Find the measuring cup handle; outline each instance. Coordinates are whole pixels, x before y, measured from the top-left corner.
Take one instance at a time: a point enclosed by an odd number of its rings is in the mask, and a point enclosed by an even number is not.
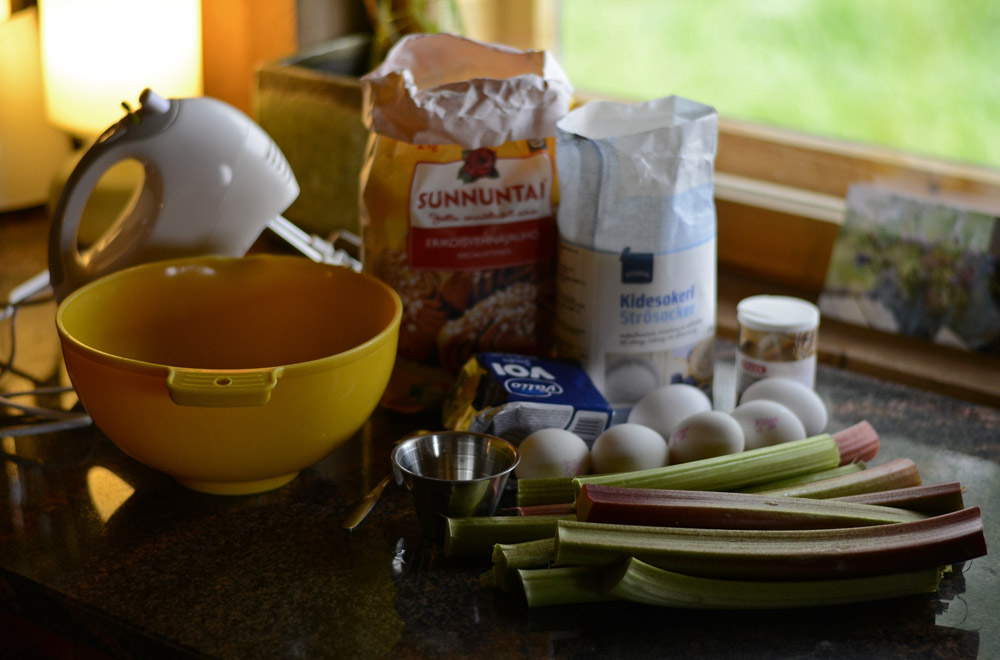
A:
[[[209,371],[190,369],[170,368],[167,379],[167,386],[171,399],[179,405],[203,407],[239,407],[260,406],[267,403],[282,371],[281,367],[271,369],[250,370],[242,371]]]

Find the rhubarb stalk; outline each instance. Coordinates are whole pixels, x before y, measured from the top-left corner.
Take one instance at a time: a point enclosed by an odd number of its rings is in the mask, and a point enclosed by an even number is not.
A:
[[[572,503],[580,487],[586,483],[644,488],[663,488],[693,490],[739,490],[767,482],[806,475],[873,459],[879,450],[879,437],[869,423],[862,422],[832,434],[822,434],[805,439],[707,459],[634,472],[582,476],[574,478],[519,479],[517,504],[522,507],[547,504]]]
[[[677,608],[710,609],[772,609],[835,605],[879,600],[924,593],[932,593],[937,590],[942,572],[936,568],[902,573],[843,579],[794,581],[755,581],[729,580],[691,576],[664,570],[633,558],[625,562],[624,569],[606,576],[607,595],[630,601]]]
[[[651,527],[581,522],[569,520],[559,521],[557,526],[555,564],[560,565],[594,565],[609,564],[634,557],[664,569],[698,576],[753,580],[789,580],[858,577],[935,568],[985,555],[986,545],[979,507],[972,508],[911,522],[841,529],[811,530],[731,530]]]
[[[602,589],[603,572],[600,568],[588,566],[570,566],[541,569],[519,569],[518,573],[525,596],[530,607],[605,601],[615,599]]]
[[[802,497],[822,499],[847,496],[878,491],[918,486],[922,483],[918,466],[909,458],[897,458],[886,463],[850,474],[792,487],[764,490],[761,494],[782,495],[792,497]]]
[[[670,489],[731,491],[758,483],[835,467],[841,463],[838,445],[830,435],[823,434],[800,440],[747,451],[641,471],[576,477],[573,481],[576,490],[586,484],[610,485],[640,488],[666,488]]]
[[[549,515],[574,515],[576,510],[574,503],[566,502],[567,503],[549,504],[541,504],[537,505],[512,507],[510,510],[520,516]]]
[[[864,493],[856,495],[837,497],[836,501],[871,504],[905,509],[929,515],[938,515],[964,509],[963,488],[958,480],[944,483],[931,484]]]
[[[888,507],[830,500],[821,500],[739,493],[627,488],[586,484],[580,491],[577,504],[577,520],[593,522],[672,527],[728,529],[823,529],[853,527],[914,521],[924,518],[923,514]]]
[[[554,559],[555,537],[513,544],[498,544],[494,546],[493,555],[492,583],[503,592],[510,592],[515,585],[520,585],[517,573],[518,569],[531,568],[548,568]]]
[[[444,555],[449,557],[462,556],[489,556],[496,544],[508,544],[550,538],[555,534],[557,521],[561,519],[572,519],[573,516],[543,516],[505,516],[448,518],[444,543]]]
[[[867,466],[861,462],[854,462],[823,470],[759,484],[739,489],[739,492],[752,493],[757,493],[791,488],[808,484],[861,471]]]
[[[857,462],[868,462],[875,458],[880,448],[879,436],[873,427],[866,421],[862,421],[847,428],[834,433],[833,437],[838,444],[842,465]]]
[[[547,478],[518,479],[517,504],[523,507],[573,502],[575,495],[572,477],[551,477]]]

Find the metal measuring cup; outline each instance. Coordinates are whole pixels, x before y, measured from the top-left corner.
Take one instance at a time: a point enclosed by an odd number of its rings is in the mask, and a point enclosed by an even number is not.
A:
[[[393,450],[390,457],[396,482],[404,484],[410,492],[423,532],[434,541],[442,541],[445,535],[446,517],[490,516],[494,514],[509,476],[518,463],[520,457],[517,448],[501,438],[487,434],[463,431],[444,431],[415,436],[401,442]]]

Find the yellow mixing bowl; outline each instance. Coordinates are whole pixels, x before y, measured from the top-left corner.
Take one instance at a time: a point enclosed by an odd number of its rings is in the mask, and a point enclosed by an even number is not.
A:
[[[318,264],[304,258],[265,255],[242,258],[202,257],[141,265],[105,276],[73,292],[58,306],[57,325],[68,372],[81,402],[98,427],[122,450],[144,464],[167,473],[186,486],[199,491],[222,494],[252,494],[281,486],[350,438],[372,413],[386,386],[394,362],[402,307],[398,294],[377,279],[342,267]]]

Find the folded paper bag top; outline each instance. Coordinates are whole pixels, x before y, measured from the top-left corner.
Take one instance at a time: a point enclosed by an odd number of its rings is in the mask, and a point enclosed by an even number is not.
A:
[[[362,78],[364,121],[368,128],[382,135],[413,144],[458,144],[467,149],[498,145],[509,141],[556,135],[555,125],[568,111],[573,89],[564,71],[548,51],[522,51],[500,45],[488,44],[451,34],[419,34],[405,37],[395,45],[381,65]]]
[[[715,237],[716,224],[713,191],[714,158],[717,146],[717,113],[713,107],[675,95],[638,103],[592,101],[568,113],[558,124],[557,151],[560,186],[559,232],[563,239],[578,245],[616,254],[630,247],[635,251],[673,252],[689,249]]]

